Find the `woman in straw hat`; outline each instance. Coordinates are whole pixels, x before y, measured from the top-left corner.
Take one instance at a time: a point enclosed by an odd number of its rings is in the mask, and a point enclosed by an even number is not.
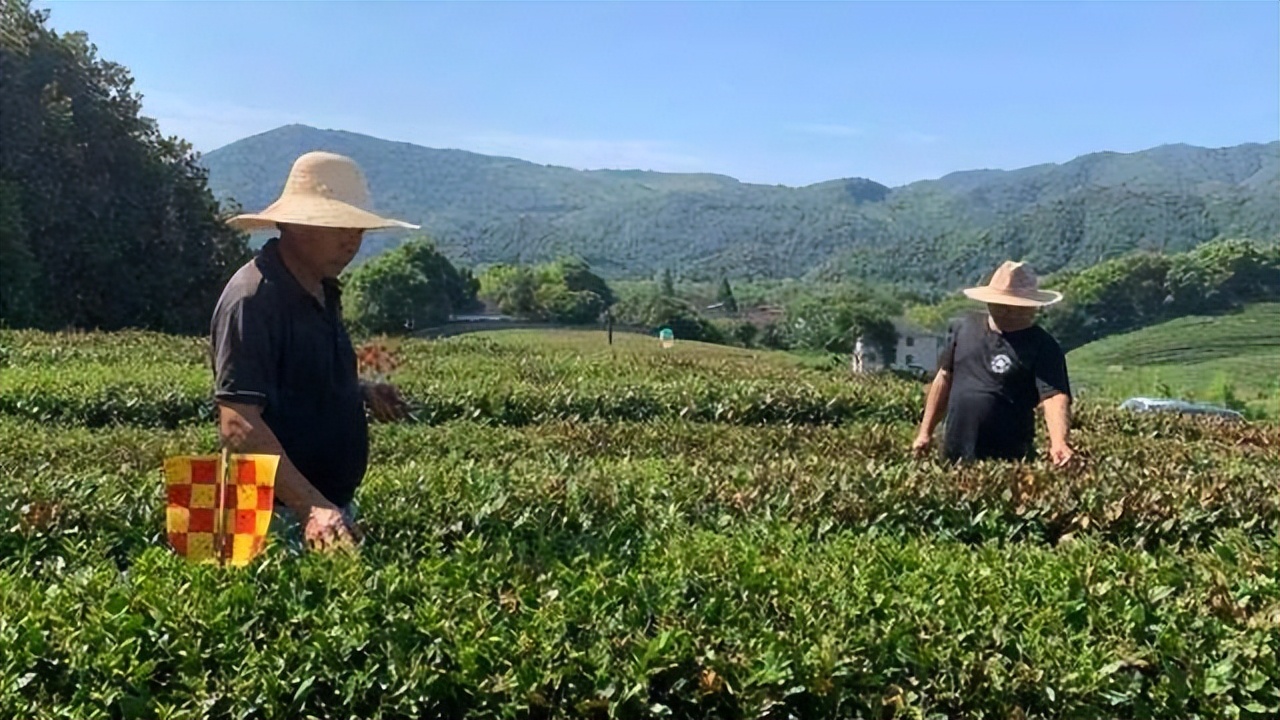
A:
[[[275,485],[277,504],[273,529],[318,549],[358,539],[351,502],[368,466],[367,406],[380,421],[402,417],[407,408],[396,389],[388,385],[367,385],[358,380],[356,354],[341,319],[340,290],[336,279],[358,252],[366,229],[418,227],[379,216],[371,210],[364,175],[352,159],[327,152],[311,152],[296,159],[279,199],[261,212],[233,217],[228,223],[241,230],[279,229],[279,237],[269,240],[258,256],[238,270],[226,285],[213,314],[211,329],[216,398],[222,442],[236,452],[277,454],[281,458]]]
[[[1031,459],[1034,455],[1034,410],[1043,405],[1050,444],[1049,455],[1056,465],[1065,465],[1074,454],[1068,442],[1071,394],[1065,356],[1057,341],[1034,321],[1038,308],[1060,301],[1061,293],[1039,290],[1036,275],[1024,263],[1007,261],[998,268],[987,285],[963,290],[966,297],[986,303],[989,313],[970,315],[952,329],[948,343],[939,359],[939,369],[927,397],[924,416],[912,449],[919,456],[931,447],[936,426],[945,414],[944,455],[950,460],[1001,459]]]

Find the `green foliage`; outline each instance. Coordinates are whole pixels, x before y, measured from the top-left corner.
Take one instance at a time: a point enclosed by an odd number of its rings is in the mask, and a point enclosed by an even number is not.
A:
[[[0,326],[26,326],[36,322],[38,315],[33,296],[35,279],[39,274],[34,255],[28,247],[29,241],[26,233],[19,200],[20,190],[15,183],[0,181]]]
[[[84,33],[57,34],[47,26],[49,10],[34,10],[28,0],[6,0],[0,18],[0,95],[5,101],[0,118],[0,322],[12,326],[105,328],[141,327],[180,332],[206,332],[210,313],[227,278],[250,257],[245,236],[226,227],[206,183],[206,172],[186,142],[161,136],[153,121],[140,116],[140,100],[127,69],[99,58]]]
[[[580,258],[569,258],[561,260],[553,266],[558,272],[560,281],[568,292],[579,293],[593,293],[598,299],[599,304],[605,307],[611,306],[616,302],[616,298],[611,288],[602,278],[592,272],[588,264]]]
[[[1240,240],[1225,240],[1209,243],[1185,253],[1162,255],[1145,252],[1114,259],[1078,272],[1059,275],[1054,286],[1065,294],[1064,302],[1046,309],[1043,325],[1069,350],[1102,337],[1155,324],[1173,318],[1193,314],[1216,313],[1238,308],[1247,302],[1269,299],[1280,295],[1280,245],[1266,245]]]
[[[254,207],[272,201],[296,155],[318,147],[351,155],[367,169],[374,198],[385,198],[387,212],[422,223],[448,254],[470,265],[539,263],[572,253],[585,258],[602,277],[658,278],[669,268],[685,280],[715,284],[723,275],[732,279],[740,306],[750,304],[740,281],[787,278],[889,281],[927,291],[950,291],[979,281],[1004,259],[1025,257],[1042,273],[1089,266],[1134,250],[1183,251],[1217,237],[1280,238],[1280,144],[1249,144],[1221,149],[1168,146],[1135,153],[1096,153],[1061,164],[1002,171],[962,172],[893,189],[868,180],[844,179],[798,188],[744,184],[723,176],[643,172],[579,171],[457,151],[413,147],[349,133],[290,126],[230,144],[206,156],[217,193]],[[368,255],[384,248],[370,242]]]
[[[621,323],[644,327],[656,331],[662,328],[670,328],[676,339],[718,343],[725,343],[726,337],[721,328],[700,314],[693,304],[660,291],[634,295],[621,302],[617,308],[617,317]]]
[[[1210,316],[1189,316],[1099,340],[1072,351],[1067,357],[1073,383],[1085,392],[1116,401],[1135,395],[1154,395],[1159,397],[1186,398],[1194,395],[1220,404],[1228,393],[1245,406],[1243,412],[1256,416],[1280,417],[1280,388],[1276,369],[1280,367],[1280,304],[1250,304],[1239,312]]]
[[[814,350],[843,354],[851,353],[858,338],[864,337],[879,349],[881,356],[893,361],[898,335],[891,318],[902,312],[901,303],[883,292],[867,288],[856,288],[831,294],[801,296],[787,307],[787,341],[790,348]]]
[[[737,301],[727,278],[722,278],[717,294],[717,301],[723,303],[725,311],[732,314],[736,314],[739,309]]]
[[[728,330],[725,334],[736,344],[748,348],[753,347],[757,338],[760,336],[760,329],[754,324],[747,322],[736,322],[731,324]]]
[[[522,318],[536,318],[541,315],[536,296],[538,289],[538,281],[532,268],[499,265],[486,270],[480,277],[480,296],[495,301],[503,313]]]
[[[622,283],[619,317],[626,323],[655,329],[670,325],[683,327],[684,336],[677,330],[677,337],[777,349],[807,350],[834,353],[849,353],[859,335],[883,348],[887,357],[892,357],[897,340],[897,331],[891,319],[902,313],[904,299],[919,297],[898,287],[849,282],[829,283],[742,283],[735,292],[723,278],[719,283],[692,283],[680,286],[680,298],[664,295],[659,283]],[[697,305],[733,296],[744,287],[754,306],[744,311],[742,305],[728,308],[729,312],[740,314],[741,321],[709,321],[697,311]],[[759,316],[751,317],[753,310],[772,305],[785,306],[785,316],[778,321],[763,321]]]
[[[345,286],[349,291],[344,300],[344,315],[354,331],[369,334],[403,334],[416,329],[431,327],[446,322],[452,313],[466,310],[474,306],[479,284],[466,270],[460,272],[427,240],[417,238],[356,267],[347,274]]]
[[[903,312],[906,320],[922,328],[937,332],[941,332],[947,330],[952,320],[960,315],[977,310],[986,309],[983,305],[972,300],[960,293],[956,293],[931,304],[908,304]]]
[[[1276,298],[1280,293],[1280,244],[1264,245],[1243,240],[1227,240],[1203,245],[1190,252],[1172,257],[1165,282],[1174,311],[1180,315],[1219,312],[1238,308],[1247,302]]]
[[[567,258],[532,267],[501,265],[490,267],[480,278],[480,294],[497,303],[503,312],[522,319],[571,324],[590,324],[596,322],[605,310],[616,301],[613,291],[604,280],[592,272],[587,264],[579,258]]]
[[[604,302],[598,294],[590,291],[570,291],[561,283],[541,285],[534,297],[545,318],[557,322],[573,324],[587,324],[595,322],[601,315],[605,308]]]
[[[108,334],[97,333],[41,333],[33,331],[0,331],[0,413],[47,423],[101,426],[122,423],[147,427],[171,427],[213,418],[207,340],[139,332]]]
[[[559,419],[644,420],[674,417],[738,423],[779,422],[838,424],[864,419],[899,420],[916,413],[915,387],[903,383],[887,393],[818,372],[802,374],[804,384],[795,385],[795,365],[778,365],[721,347],[715,361],[705,357],[706,347],[679,343],[677,349],[657,357],[648,352],[650,338],[618,335],[610,354],[574,357],[584,346],[549,350],[527,340],[534,334],[516,333],[508,343],[472,337],[431,344],[407,340],[403,346],[407,361],[421,369],[398,380],[416,402],[415,415],[425,423],[468,418],[504,425],[523,425]],[[41,341],[7,332],[0,334],[11,358],[0,376],[0,412],[43,422],[96,427],[120,421],[148,427],[170,427],[211,417],[207,359],[162,360],[165,350],[181,358],[187,346],[156,342],[136,359],[123,350],[50,365]],[[102,343],[104,335],[86,335]]]
[[[1211,388],[1210,399],[1219,402],[1225,407],[1240,412],[1247,410],[1246,404],[1236,395],[1236,387],[1225,373],[1219,372],[1214,378]]]
[[[157,471],[166,455],[214,450],[217,430],[204,418],[162,430],[134,417],[96,428],[47,423],[0,407],[0,717],[621,717],[1219,717],[1264,718],[1280,713],[1276,626],[1280,595],[1280,498],[1273,489],[1280,442],[1274,427],[1232,426],[1199,419],[1134,415],[1083,403],[1072,438],[1084,462],[1063,471],[1045,462],[948,465],[907,454],[924,388],[892,378],[864,379],[803,368],[790,356],[684,343],[663,351],[649,337],[625,336],[605,350],[596,331],[403,341],[404,362],[393,377],[419,409],[458,403],[452,421],[373,425],[371,473],[358,498],[367,541],[358,554],[298,557],[277,545],[244,571],[189,566],[164,546],[164,490]],[[0,394],[38,380],[3,386],[14,371],[64,377],[68,389],[97,374],[135,383],[158,361],[208,377],[201,343],[143,333],[50,335],[0,330]],[[524,411],[531,422],[495,424]]]
[[[761,347],[776,350],[782,350],[788,348],[788,341],[784,327],[780,324],[775,322],[765,324],[760,333],[760,339],[759,343]]]

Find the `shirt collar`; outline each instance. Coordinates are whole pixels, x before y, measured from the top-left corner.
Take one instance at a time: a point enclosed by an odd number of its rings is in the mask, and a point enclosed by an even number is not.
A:
[[[319,301],[303,287],[283,261],[279,251],[279,238],[272,238],[264,245],[259,254],[259,267],[263,275],[289,288],[290,294],[300,301],[308,301],[317,308],[324,309]],[[326,299],[330,307],[336,308],[342,294],[341,282],[333,278],[324,278],[322,284]]]

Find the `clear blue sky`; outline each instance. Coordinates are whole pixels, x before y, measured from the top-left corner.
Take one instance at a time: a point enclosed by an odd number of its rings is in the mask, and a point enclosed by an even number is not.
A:
[[[1130,152],[1174,141],[1212,147],[1280,139],[1280,3],[1270,0],[1239,2],[813,2],[702,3],[136,2],[46,2],[55,30],[86,30],[102,56],[130,67],[149,113],[167,134],[181,135],[203,152],[292,121],[436,147],[451,147],[579,168],[617,167],[726,173],[745,181],[797,185],[856,175],[895,185],[965,169],[1020,167],[1102,150]]]

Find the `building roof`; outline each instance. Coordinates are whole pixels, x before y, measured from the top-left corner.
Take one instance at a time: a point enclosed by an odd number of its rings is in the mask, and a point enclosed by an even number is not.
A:
[[[937,337],[945,335],[945,332],[940,332],[927,329],[903,319],[899,318],[893,320],[893,324],[899,335],[910,335],[918,337],[923,336],[932,336]]]

